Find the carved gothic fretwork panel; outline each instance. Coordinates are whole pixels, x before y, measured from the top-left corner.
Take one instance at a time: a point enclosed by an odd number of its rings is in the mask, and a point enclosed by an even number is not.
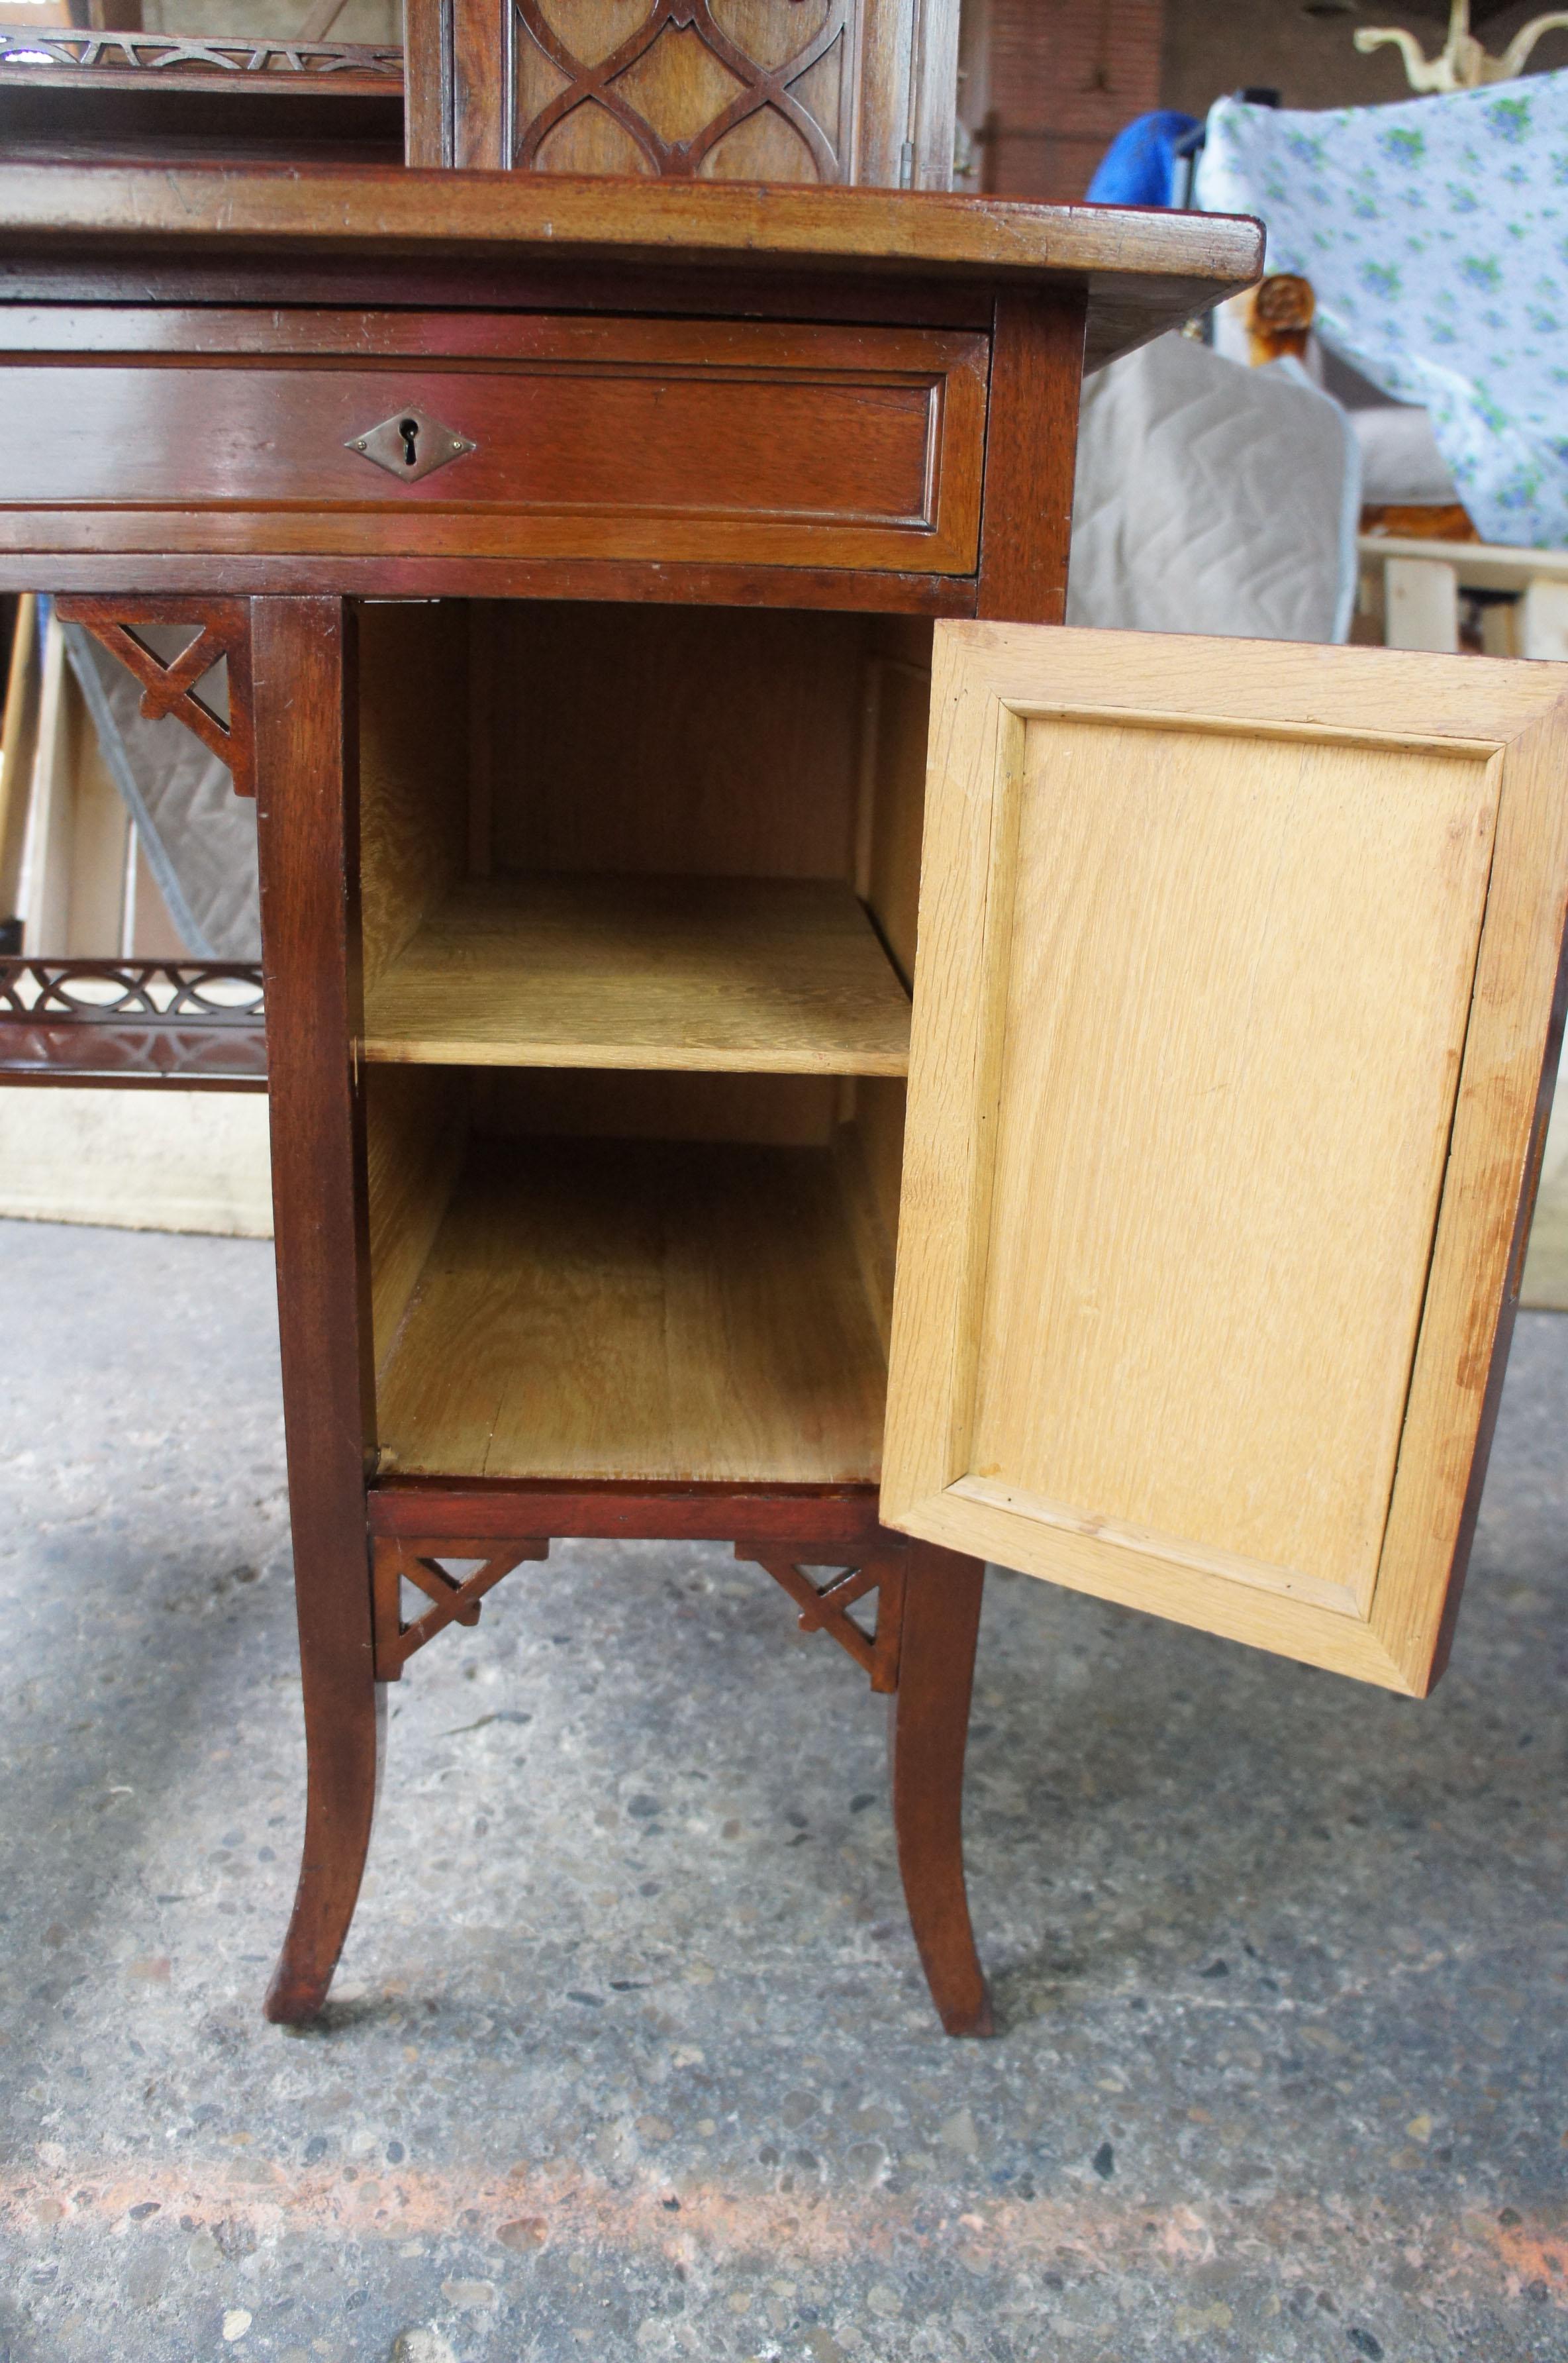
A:
[[[0,1083],[50,1082],[252,1090],[265,1089],[267,1068],[261,970],[250,964],[42,959],[8,955],[0,959]]]
[[[280,39],[209,38],[177,34],[43,28],[29,26],[0,28],[0,63],[37,83],[41,71],[46,87],[50,68],[65,69],[73,75],[94,72],[105,87],[120,78],[156,76],[177,81],[191,77],[331,75],[338,87],[348,81],[397,84],[403,78],[403,56],[401,47]]]
[[[898,1689],[905,1564],[901,1554],[867,1559],[858,1566],[844,1567],[822,1586],[813,1581],[809,1563],[801,1563],[782,1547],[777,1551],[747,1546],[736,1546],[736,1558],[761,1566],[790,1595],[801,1609],[800,1626],[803,1632],[823,1631],[841,1645],[868,1676],[872,1692],[890,1695]],[[874,1591],[878,1593],[876,1622],[869,1629],[848,1613],[852,1605]]]
[[[376,1681],[398,1680],[408,1659],[450,1624],[477,1625],[483,1596],[521,1563],[548,1559],[548,1540],[539,1539],[505,1544],[444,1539],[425,1544],[380,1537],[373,1545],[373,1618]],[[433,1604],[413,1623],[403,1621],[402,1587],[405,1580],[424,1593]],[[479,1562],[468,1576],[454,1575],[443,1562]]]
[[[252,713],[249,603],[243,598],[148,599],[70,595],[56,601],[61,619],[80,624],[143,683],[141,713],[151,720],[171,716],[191,730],[230,771],[236,793],[248,796],[255,793]],[[192,627],[193,637],[178,654],[165,661],[138,633],[138,627]],[[226,671],[227,718],[201,693],[208,676],[221,663]]]
[[[514,0],[515,165],[527,170],[834,183],[852,178],[856,0]]]

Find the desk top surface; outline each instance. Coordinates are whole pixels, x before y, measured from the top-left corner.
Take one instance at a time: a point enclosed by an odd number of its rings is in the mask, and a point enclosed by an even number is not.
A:
[[[1051,206],[955,194],[355,167],[0,164],[0,262],[66,250],[119,263],[151,252],[292,256],[490,257],[772,272],[1088,286],[1091,367],[1249,284],[1262,272],[1264,229],[1251,218],[1088,206]]]

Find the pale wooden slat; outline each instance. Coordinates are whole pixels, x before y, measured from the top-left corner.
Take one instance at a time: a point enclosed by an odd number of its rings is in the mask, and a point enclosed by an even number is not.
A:
[[[665,1144],[553,1141],[476,1148],[429,1259],[378,1392],[382,1470],[474,1477],[825,1482],[874,1481],[878,1470],[886,1361],[829,1152]]]
[[[853,1074],[900,1074],[908,1070],[909,1000],[853,891],[838,881],[547,877],[471,880],[442,902],[367,993],[365,1051],[370,1060]]]

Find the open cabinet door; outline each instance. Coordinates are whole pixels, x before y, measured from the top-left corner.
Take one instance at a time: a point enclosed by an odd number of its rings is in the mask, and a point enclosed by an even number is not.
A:
[[[1440,1673],[1473,1527],[1521,1262],[1562,1021],[1556,995],[1568,883],[1568,667],[1356,649],[976,624],[938,624],[883,1498],[887,1523],[950,1548],[1404,1692],[1424,1695]]]

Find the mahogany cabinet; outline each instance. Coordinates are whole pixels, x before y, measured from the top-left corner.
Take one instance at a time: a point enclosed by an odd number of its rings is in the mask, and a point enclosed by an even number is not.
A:
[[[890,1700],[893,1819],[916,1941],[944,2025],[989,2031],[963,1881],[960,1790],[984,1558],[1418,1693],[1441,1668],[1486,1448],[1552,1063],[1567,870],[1562,678],[1551,668],[1061,630],[1079,372],[1253,276],[1254,225],[850,192],[427,175],[0,169],[0,370],[16,428],[0,459],[0,586],[48,589],[134,665],[154,706],[215,730],[202,679],[227,657],[235,783],[258,794],[282,1337],[310,1779],[302,1881],[268,2008],[292,2021],[319,2009],[350,1921],[369,1838],[384,1684],[559,1536],[720,1538],[765,1570]],[[137,631],[183,618],[193,646],[171,664]]]

